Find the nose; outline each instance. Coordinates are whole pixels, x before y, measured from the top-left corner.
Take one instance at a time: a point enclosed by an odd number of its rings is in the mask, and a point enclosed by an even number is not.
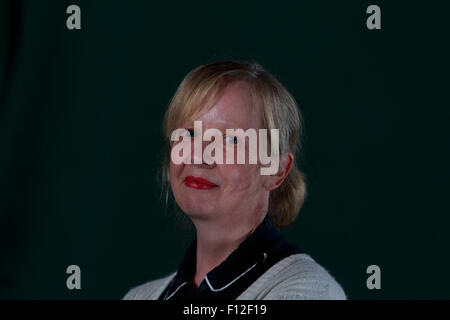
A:
[[[204,154],[205,147],[210,143],[212,142],[208,141],[204,141],[203,142],[202,137],[198,136],[193,139],[193,145],[191,145],[191,159],[193,159],[193,164],[204,168],[211,169],[215,167],[217,165],[214,157],[209,155],[209,153]]]

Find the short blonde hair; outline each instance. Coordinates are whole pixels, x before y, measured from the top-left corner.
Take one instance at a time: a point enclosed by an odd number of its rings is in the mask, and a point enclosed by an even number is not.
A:
[[[261,108],[264,129],[279,129],[279,154],[291,153],[295,156],[301,149],[301,134],[303,130],[302,118],[296,102],[292,96],[277,79],[268,72],[257,62],[220,61],[199,66],[188,73],[179,86],[171,100],[165,114],[163,123],[165,139],[162,181],[165,195],[166,207],[168,200],[169,192],[171,192],[169,177],[171,142],[170,138],[173,131],[178,128],[182,121],[195,118],[195,116],[210,109],[218,98],[223,89],[232,81],[243,80],[247,81],[252,89],[251,95],[255,104]],[[285,227],[293,223],[306,197],[306,185],[304,175],[297,167],[295,161],[291,170],[286,178],[278,188],[270,192],[268,213],[272,216],[278,228]]]

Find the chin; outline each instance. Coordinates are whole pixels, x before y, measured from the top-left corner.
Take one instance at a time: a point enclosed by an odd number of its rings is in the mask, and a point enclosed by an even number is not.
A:
[[[183,185],[177,185],[173,187],[173,193],[176,201],[178,205],[184,213],[190,217],[195,218],[205,217],[210,217],[217,213],[217,201],[218,195],[216,190],[197,190],[187,187]]]
[[[197,199],[193,199],[196,197],[193,197],[189,199],[183,199],[183,201],[179,201],[178,204],[184,213],[191,218],[207,218],[213,216],[216,212],[214,204],[212,204],[210,198],[208,201]]]

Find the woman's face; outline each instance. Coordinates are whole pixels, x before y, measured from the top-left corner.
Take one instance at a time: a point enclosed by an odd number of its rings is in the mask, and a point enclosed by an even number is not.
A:
[[[261,218],[261,214],[265,214],[267,210],[269,191],[264,185],[268,176],[260,175],[260,164],[249,164],[248,155],[249,146],[246,142],[246,164],[217,164],[175,164],[171,160],[170,167],[170,176],[171,186],[176,200],[181,209],[192,219],[215,219],[224,221],[228,219],[251,223]],[[203,133],[208,129],[213,128],[220,129],[225,136],[225,129],[240,129],[246,130],[250,128],[257,130],[261,128],[262,124],[261,112],[253,107],[249,84],[244,81],[234,81],[227,86],[217,103],[208,111],[197,118],[181,124],[181,128],[185,128],[190,130],[194,128],[194,121],[202,121],[202,129]],[[224,156],[226,148],[233,148],[235,153],[238,148],[226,139],[224,143]],[[203,143],[203,149],[211,142],[207,141]],[[194,158],[193,143],[192,144],[192,163]]]

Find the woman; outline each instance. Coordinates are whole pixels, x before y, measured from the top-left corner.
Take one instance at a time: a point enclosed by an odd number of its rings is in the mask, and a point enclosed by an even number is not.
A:
[[[200,66],[189,73],[179,86],[165,114],[164,125],[166,140],[166,153],[164,167],[164,176],[178,205],[194,224],[197,234],[176,273],[131,289],[123,299],[196,300],[264,299],[346,299],[343,290],[330,274],[296,246],[286,241],[277,229],[292,224],[305,199],[306,189],[302,173],[295,167],[294,156],[299,146],[301,127],[301,118],[295,101],[289,92],[271,75],[256,62],[223,61]],[[257,163],[251,163],[248,159],[252,157],[251,140],[243,149],[247,160],[243,163],[237,162],[238,146],[246,141],[246,137],[242,132],[229,136],[227,129],[239,129],[245,132],[270,130],[269,144],[277,161],[276,170],[269,174],[262,174],[262,169],[267,167],[267,162],[263,165],[260,152]],[[223,135],[223,150],[215,149],[214,155],[209,158],[203,153],[196,152],[195,143],[200,143],[201,150],[205,151],[209,142],[197,129],[199,122],[204,130],[219,130]],[[257,135],[257,145],[264,152],[263,135]],[[234,161],[226,162],[218,156],[229,153]],[[181,147],[190,147],[181,152],[182,161],[174,161]]]

